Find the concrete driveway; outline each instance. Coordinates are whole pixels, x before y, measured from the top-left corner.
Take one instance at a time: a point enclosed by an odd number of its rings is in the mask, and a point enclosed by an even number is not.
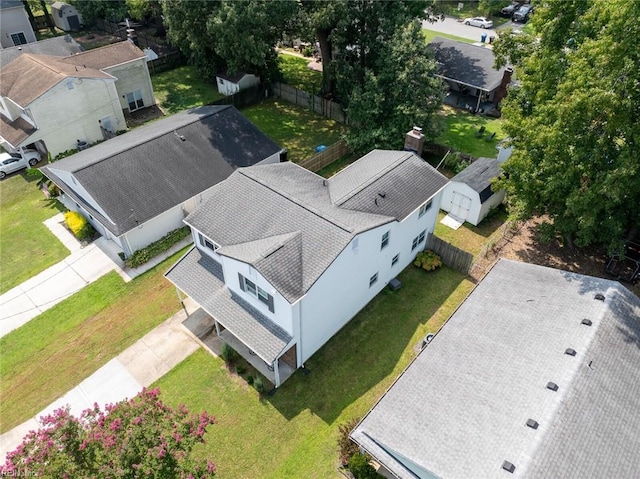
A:
[[[104,238],[100,238],[84,248],[61,224],[63,214],[59,214],[44,222],[69,250],[71,254],[65,259],[0,296],[0,337],[4,336],[53,306],[109,272],[120,267],[109,256],[105,254],[100,246]]]

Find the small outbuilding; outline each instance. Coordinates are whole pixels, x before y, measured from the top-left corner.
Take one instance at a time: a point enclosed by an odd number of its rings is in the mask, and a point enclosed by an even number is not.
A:
[[[82,22],[82,18],[80,14],[74,6],[64,2],[54,2],[51,6],[53,20],[56,27],[64,31],[76,31],[81,29]]]
[[[445,187],[440,208],[462,222],[468,222],[476,226],[486,217],[490,210],[501,204],[505,195],[504,190],[493,192],[490,182],[501,174],[500,163],[497,159],[487,158],[479,158],[466,168],[451,179],[449,184]]]
[[[216,78],[219,93],[226,96],[232,95],[240,91],[259,84],[261,79],[255,75],[241,72],[234,75],[231,75],[227,73],[219,73]]]

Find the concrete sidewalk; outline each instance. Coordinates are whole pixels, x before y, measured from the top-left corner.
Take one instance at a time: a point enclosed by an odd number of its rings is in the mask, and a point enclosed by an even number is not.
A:
[[[64,217],[61,213],[43,222],[71,253],[67,258],[26,281],[0,296],[0,337],[4,336],[108,273],[114,270],[127,282],[152,268],[171,255],[192,242],[190,236],[138,268],[131,269],[125,267],[124,263],[118,256],[117,246],[102,236],[85,247],[63,226]]]
[[[31,419],[0,436],[0,460],[4,460],[7,453],[14,450],[28,432],[39,428],[38,418],[68,404],[73,415],[77,416],[84,410],[91,407],[96,403],[103,407],[107,404],[121,401],[132,397],[168,372],[176,365],[198,349],[199,344],[195,338],[182,324],[187,317],[187,312],[182,309],[109,362],[66,394],[51,404]],[[186,310],[194,316],[206,314],[188,299],[185,303]]]

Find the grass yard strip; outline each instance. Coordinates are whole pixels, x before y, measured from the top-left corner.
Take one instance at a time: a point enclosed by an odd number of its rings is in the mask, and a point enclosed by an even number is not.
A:
[[[427,333],[437,331],[471,290],[472,284],[459,273],[445,267],[431,274],[410,265],[399,277],[404,286],[397,293],[385,290],[376,297],[348,324],[305,364],[310,373],[306,375],[299,371],[283,385],[273,397],[262,397],[243,379],[229,372],[222,360],[200,349],[155,383],[162,391],[162,398],[171,405],[185,404],[193,411],[205,410],[217,417],[218,423],[210,428],[205,445],[198,448],[195,452],[217,463],[217,478],[226,479],[245,477],[260,478],[342,478],[336,469],[338,426],[348,419],[363,416],[373,405],[414,357],[417,345]]]
[[[440,221],[447,213],[442,211],[439,212],[435,228],[435,235],[441,239],[477,257],[485,245],[489,242],[491,237],[499,234],[500,227],[507,221],[508,215],[503,205],[495,211],[489,214],[477,227],[465,222],[457,231],[444,225]]]
[[[115,272],[111,272],[11,333],[0,339],[0,349],[2,356],[0,363],[0,432],[5,432],[36,414],[94,372],[177,311],[179,306],[174,287],[161,276],[184,252],[180,252],[129,283],[124,282]]]
[[[317,114],[312,111],[295,105],[283,100],[271,98],[260,103],[243,109],[242,113],[250,119],[257,127],[277,144],[288,149],[288,160],[298,162],[314,155],[316,146],[321,145],[329,146],[338,141],[345,130],[345,126],[340,123]]]
[[[423,28],[422,33],[425,38],[426,43],[429,43],[436,37],[446,38],[449,39],[470,44],[475,43],[480,40],[473,40],[445,33],[435,31]]]
[[[449,106],[444,106],[439,116],[443,126],[442,134],[434,142],[448,146],[461,152],[469,154],[475,157],[486,157],[495,158],[497,154],[496,145],[505,138],[501,125],[500,119],[479,115],[473,115],[462,109],[455,109]],[[485,128],[484,134],[479,138],[476,133],[484,126]],[[491,137],[492,133],[497,133],[492,140]]]
[[[165,113],[172,114],[191,108],[204,105],[212,102],[223,97],[218,93],[215,81],[208,81],[202,77],[195,67],[190,65],[185,65],[172,70],[152,75],[151,79],[153,85],[155,96],[160,106]]]
[[[308,63],[314,61],[313,58],[304,58],[297,56],[284,53],[280,53],[278,57],[279,68],[283,76],[283,82],[290,86],[303,90],[310,94],[319,94],[322,83],[322,73],[318,71],[310,69]]]
[[[1,267],[0,282],[0,294],[2,294],[65,258],[70,253],[42,222],[61,211],[56,200],[46,200],[36,185],[38,178],[27,176],[24,171],[6,177],[0,183],[0,263]]]

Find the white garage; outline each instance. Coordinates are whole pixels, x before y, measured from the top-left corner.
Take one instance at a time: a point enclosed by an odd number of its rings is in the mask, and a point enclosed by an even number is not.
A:
[[[479,158],[464,170],[452,178],[444,190],[440,208],[461,222],[468,222],[476,226],[485,218],[491,209],[501,204],[504,198],[504,191],[494,192],[491,188],[491,180],[500,175],[500,164],[497,159],[487,158]]]

